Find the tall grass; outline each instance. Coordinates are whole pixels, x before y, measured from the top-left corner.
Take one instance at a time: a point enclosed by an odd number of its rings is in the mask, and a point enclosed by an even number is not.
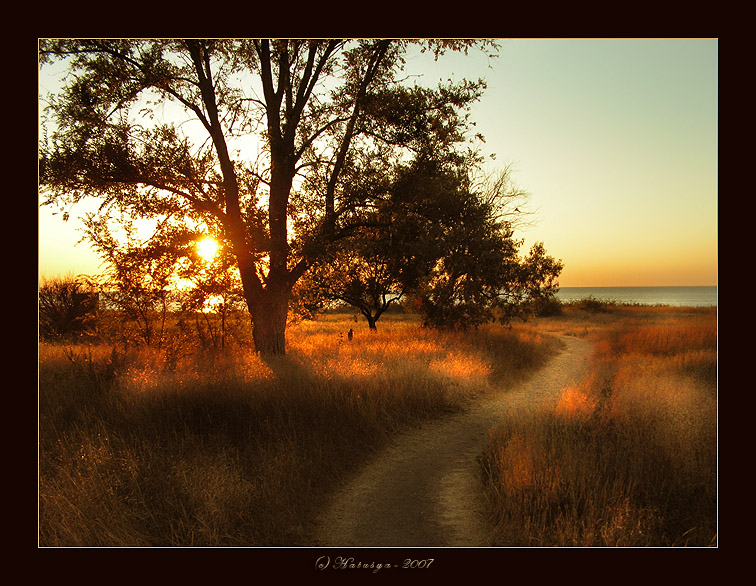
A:
[[[177,356],[161,350],[40,343],[39,352],[39,543],[44,546],[307,546],[310,525],[326,494],[346,473],[365,463],[390,435],[424,420],[464,408],[470,398],[505,380],[515,380],[543,362],[554,347],[548,338],[532,331],[489,327],[467,335],[422,329],[413,320],[399,317],[383,320],[376,334],[346,318],[325,318],[317,322],[304,322],[290,330],[288,355],[266,360],[238,345],[225,352],[196,352]],[[348,328],[356,330],[353,341],[346,338]]]
[[[497,544],[515,546],[708,546],[716,544],[717,526],[717,413],[717,351],[716,314],[710,311],[651,324],[639,322],[632,312],[624,314],[635,318],[595,332],[595,350],[589,374],[580,385],[563,390],[557,408],[506,422],[492,432],[485,462],[488,481],[488,494],[497,527]]]

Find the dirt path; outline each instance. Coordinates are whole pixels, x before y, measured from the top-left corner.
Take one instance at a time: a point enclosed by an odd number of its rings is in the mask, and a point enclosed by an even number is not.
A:
[[[578,380],[586,367],[590,349],[589,343],[576,338],[564,337],[565,349],[530,379],[513,389],[486,399],[465,412],[423,426],[400,436],[355,478],[335,494],[330,505],[322,514],[315,538],[314,546],[368,547],[488,547],[490,531],[485,522],[477,457],[482,454],[488,432],[509,410],[521,411],[557,399],[562,388]]]

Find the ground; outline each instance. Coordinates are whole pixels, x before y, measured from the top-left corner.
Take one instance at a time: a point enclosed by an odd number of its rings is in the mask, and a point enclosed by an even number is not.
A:
[[[491,529],[486,519],[479,458],[484,450],[488,431],[498,423],[507,412],[521,412],[557,400],[562,389],[580,379],[586,368],[590,350],[589,342],[565,335],[563,350],[535,375],[515,388],[484,397],[466,411],[428,424],[401,435],[337,491],[321,515],[313,536],[314,546],[327,547],[491,547]]]

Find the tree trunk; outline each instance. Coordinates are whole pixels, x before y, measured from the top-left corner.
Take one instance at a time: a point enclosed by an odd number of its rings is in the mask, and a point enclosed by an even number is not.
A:
[[[370,331],[377,331],[376,323],[378,319],[379,315],[373,316],[369,309],[363,309],[362,312],[368,323]]]
[[[285,355],[285,334],[288,310],[289,292],[283,288],[266,290],[248,302],[251,315],[253,331],[253,339],[256,351],[263,355]]]

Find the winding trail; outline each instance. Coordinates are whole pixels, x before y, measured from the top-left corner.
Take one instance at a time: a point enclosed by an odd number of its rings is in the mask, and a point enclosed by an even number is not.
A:
[[[589,342],[564,335],[564,349],[543,368],[517,387],[483,399],[464,412],[422,426],[399,436],[353,479],[335,493],[329,505],[322,513],[314,537],[314,545],[324,547],[489,547],[491,531],[486,522],[478,458],[483,452],[488,432],[509,412],[520,412],[557,400],[562,389],[580,379],[585,371],[590,351]]]

